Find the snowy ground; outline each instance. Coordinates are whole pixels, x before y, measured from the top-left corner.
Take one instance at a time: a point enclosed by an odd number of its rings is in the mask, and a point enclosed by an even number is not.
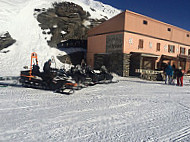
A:
[[[21,141],[36,141],[40,142],[59,141],[71,142],[80,141],[95,141],[112,142],[120,141],[124,142],[131,141],[190,141],[190,86],[189,79],[186,78],[184,87],[166,85],[162,82],[153,82],[137,79],[139,78],[120,78],[120,82],[116,84],[100,85],[92,86],[76,92],[72,95],[57,94],[52,92],[27,88],[13,87],[0,87],[0,141],[20,142]]]

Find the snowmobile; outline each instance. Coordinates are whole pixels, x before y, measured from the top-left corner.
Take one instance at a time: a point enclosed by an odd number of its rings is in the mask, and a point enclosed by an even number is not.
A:
[[[31,63],[30,68],[29,70],[21,71],[20,78],[19,80],[22,85],[22,86],[32,88],[42,89],[47,90],[51,90],[55,92],[61,93],[72,94],[76,88],[78,84],[62,76],[60,76],[59,71],[58,69],[52,69],[51,72],[51,76],[47,76],[44,72],[40,72],[39,69],[37,57],[37,55],[34,51],[31,55]]]
[[[71,67],[71,68],[67,73],[67,75],[72,77],[72,78],[78,85],[78,89],[86,88],[88,85],[86,82],[87,80],[85,72],[81,67],[80,65],[75,65],[77,66]]]
[[[108,72],[105,66],[103,66],[98,70],[97,71],[93,70],[90,66],[87,66],[85,70],[86,70],[86,73],[87,77],[91,78],[92,82],[96,84],[105,84],[112,83],[116,83],[119,81],[113,81],[113,77],[111,73]]]
[[[113,77],[107,70],[105,66],[102,66],[98,72],[98,73],[93,70],[90,66],[86,66],[82,68],[80,65],[78,65],[76,66],[71,68],[70,73],[73,79],[79,84],[83,87],[83,86],[88,87],[86,86],[91,86],[97,84],[104,84],[111,83],[115,83],[118,81],[112,81]]]

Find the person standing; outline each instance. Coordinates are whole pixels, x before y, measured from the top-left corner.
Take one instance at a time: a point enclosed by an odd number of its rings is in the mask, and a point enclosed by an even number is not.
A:
[[[183,86],[183,75],[182,68],[180,66],[179,69],[176,70],[177,84],[177,86]]]
[[[176,67],[174,63],[172,66],[173,71],[172,82],[173,86],[175,84],[176,74]]]
[[[171,84],[172,83],[173,69],[170,63],[168,63],[168,65],[165,70],[166,76],[165,83],[166,85],[168,81],[168,84]]]

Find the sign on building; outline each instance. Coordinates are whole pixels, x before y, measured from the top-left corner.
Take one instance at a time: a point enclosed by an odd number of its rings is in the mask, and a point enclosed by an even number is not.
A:
[[[133,43],[133,39],[131,38],[129,38],[129,44],[132,45]]]
[[[108,53],[119,52],[123,52],[123,34],[119,34],[115,35],[107,35],[106,38],[106,52]]]

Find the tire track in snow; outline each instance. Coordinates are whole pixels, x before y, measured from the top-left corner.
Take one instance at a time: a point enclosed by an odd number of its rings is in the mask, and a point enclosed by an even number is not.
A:
[[[26,109],[19,109],[14,112],[19,115],[12,117],[13,120],[7,120],[6,123],[19,123],[14,126],[9,125],[10,129],[17,128],[18,131],[8,131],[8,130],[1,134],[0,139],[4,136],[7,140],[16,141],[22,141],[30,139],[32,141],[144,141],[153,140],[158,141],[160,136],[164,136],[164,134],[171,134],[171,130],[176,131],[190,124],[189,119],[189,111],[175,102],[179,99],[173,99],[171,95],[170,97],[162,91],[162,94],[151,96],[152,90],[145,89],[145,94],[139,94],[140,91],[134,90],[134,88],[131,89],[131,85],[127,85],[121,82],[118,86],[124,86],[119,89],[111,85],[107,86],[104,85],[85,89],[77,92],[72,96],[62,96],[47,92],[44,93],[51,97],[43,99],[39,96],[45,92],[43,91],[39,91],[32,89],[32,91],[23,88],[14,90],[12,95],[6,94],[7,98],[3,96],[2,100],[11,98],[12,96],[11,103],[18,105],[15,107],[20,107],[38,104],[40,106],[36,108],[32,108],[27,111]],[[25,95],[29,94],[28,99],[19,100],[20,95],[26,96]],[[15,114],[8,113],[11,117]],[[14,92],[18,93],[15,96]],[[144,89],[141,86],[140,89]],[[44,103],[40,102],[44,100]],[[34,139],[33,136],[37,136]],[[36,93],[40,94],[36,95]],[[35,100],[31,99],[35,98]]]
[[[76,123],[75,126],[72,127],[75,127],[78,125]],[[143,130],[142,128],[142,131],[147,130],[146,129],[146,128]],[[95,133],[90,134],[93,135]],[[80,122],[79,125],[80,127]],[[137,130],[136,132],[138,132]],[[140,130],[139,132],[141,132]],[[90,135],[89,133],[88,135]],[[87,136],[86,134],[85,136]],[[103,129],[103,131],[104,131],[104,130]],[[121,136],[122,136],[122,135],[121,134]]]
[[[181,141],[187,137],[190,137],[190,127],[184,127],[183,129],[176,131],[173,132],[167,135],[165,135],[159,138],[159,140],[164,141],[170,141],[174,142]]]

